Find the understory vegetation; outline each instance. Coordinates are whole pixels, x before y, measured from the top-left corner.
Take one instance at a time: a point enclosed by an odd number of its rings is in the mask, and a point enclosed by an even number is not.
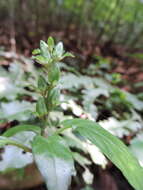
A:
[[[0,5],[0,190],[20,190],[24,189],[31,190],[124,190],[143,190],[143,93],[143,51],[142,47],[143,39],[143,0],[137,0],[85,0],[36,0],[1,0]]]
[[[141,115],[143,108],[143,103],[138,97],[115,86],[119,83],[124,83],[118,73],[108,73],[112,66],[110,62],[100,57],[97,57],[98,63],[95,65],[91,64],[87,69],[80,72],[69,65],[69,66],[60,61],[68,56],[73,57],[72,53],[64,52],[62,42],[59,42],[54,48],[54,43],[53,38],[49,37],[47,44],[43,41],[40,42],[40,48],[33,51],[34,56],[32,57],[39,65],[35,66],[31,60],[21,57],[21,58],[27,65],[22,65],[17,61],[13,62],[7,70],[1,66],[1,82],[0,86],[1,92],[1,102],[0,113],[1,125],[4,126],[11,122],[15,122],[20,125],[6,130],[0,138],[1,147],[7,144],[5,151],[1,154],[2,160],[0,161],[1,171],[9,171],[15,168],[21,168],[33,162],[34,159],[46,182],[48,189],[52,190],[55,189],[67,189],[69,185],[70,176],[74,174],[74,167],[72,158],[85,169],[82,175],[85,184],[90,185],[93,183],[93,178],[94,174],[88,169],[92,162],[105,168],[108,162],[103,153],[120,169],[130,182],[137,190],[141,190],[142,186],[142,179],[143,171],[141,167],[132,155],[122,143],[116,138],[109,133],[112,133],[120,138],[130,135],[134,135],[129,147],[131,151],[137,158],[141,165],[143,164],[142,159],[140,155],[142,151],[141,147],[142,125],[142,120]],[[64,145],[65,144],[73,149],[72,155]],[[64,71],[60,80],[60,67]],[[63,138],[59,137],[60,132],[64,134]],[[86,136],[91,142],[85,141]],[[58,128],[63,124],[64,128]],[[11,156],[9,159],[9,152],[11,152]],[[1,52],[4,56],[6,52]],[[76,117],[82,119],[72,119]],[[28,153],[23,154],[23,150]],[[33,158],[30,152],[33,152]],[[90,155],[89,159],[86,155]],[[131,164],[134,169],[129,166]],[[60,89],[62,93],[60,96]],[[73,130],[66,130],[69,128]],[[96,124],[97,121],[100,125]]]

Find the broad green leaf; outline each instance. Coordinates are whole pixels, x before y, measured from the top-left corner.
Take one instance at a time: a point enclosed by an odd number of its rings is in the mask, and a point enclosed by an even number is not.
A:
[[[47,43],[49,47],[50,50],[52,51],[54,47],[55,43],[54,44],[54,39],[51,37],[49,37],[47,41]]]
[[[42,40],[40,40],[40,48],[43,52],[44,51],[49,48],[48,47],[48,46],[46,42]]]
[[[49,60],[50,59],[46,59],[48,58],[41,56],[43,55],[38,55],[34,57],[33,58],[40,64],[47,64]]]
[[[41,132],[41,131],[40,127],[33,125],[26,125],[22,124],[24,125],[19,125],[9,129],[3,134],[3,136],[8,137],[10,137],[16,134],[17,133],[25,131],[32,131],[38,134],[42,133]]]
[[[40,97],[37,102],[36,107],[36,112],[37,112],[39,116],[43,116],[43,115],[47,114],[47,111],[45,99],[42,97]]]
[[[49,59],[51,58],[49,51],[48,45],[46,43],[46,41],[45,43],[42,39],[40,42],[40,45],[41,55],[46,58]]]
[[[48,137],[48,139],[45,138],[40,136],[36,136],[32,144],[32,147],[35,160],[38,167],[46,182],[48,190],[67,190],[71,180],[71,176],[73,175],[74,168],[73,161],[71,153],[67,147],[63,144],[62,139],[61,137],[57,136],[52,136]]]
[[[41,50],[39,49],[34,49],[32,52],[33,55],[36,55],[41,53]]]
[[[48,74],[48,81],[51,83],[55,83],[55,84],[59,81],[60,75],[60,70],[58,65],[56,64],[54,64],[51,69],[51,70]]]
[[[58,87],[53,88],[51,91],[50,91],[48,99],[49,103],[53,105],[54,106],[58,105],[59,104],[60,90]]]
[[[3,147],[7,145],[11,145],[21,148],[27,152],[31,151],[30,150],[29,148],[24,145],[23,145],[17,141],[11,139],[6,137],[0,136],[0,147]]]
[[[62,54],[64,53],[63,44],[64,43],[60,42],[56,45],[55,50],[55,52],[58,58],[61,58]]]
[[[137,190],[142,190],[143,188],[143,169],[139,164],[137,160],[125,145],[117,138],[108,132],[99,125],[96,123],[92,121],[80,119],[75,119],[71,120],[66,120],[61,123],[65,127],[72,127],[76,130],[74,131],[77,132],[81,135],[89,140],[98,147],[101,151],[103,153],[119,168],[132,186]]]
[[[44,91],[45,92],[47,88],[47,83],[44,77],[40,75],[38,79],[38,89],[42,91],[43,92]]]

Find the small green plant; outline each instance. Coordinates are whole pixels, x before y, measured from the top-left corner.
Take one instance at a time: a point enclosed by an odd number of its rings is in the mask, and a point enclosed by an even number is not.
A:
[[[83,141],[88,140],[99,148],[103,154],[105,154],[122,172],[132,186],[137,190],[143,190],[143,185],[142,181],[143,177],[143,170],[136,159],[124,144],[117,138],[104,129],[98,124],[94,122],[89,120],[79,119],[73,119],[65,120],[61,122],[59,128],[53,128],[51,124],[49,116],[52,111],[57,108],[60,104],[60,71],[58,63],[63,59],[68,56],[74,57],[70,52],[65,53],[62,42],[59,42],[56,46],[53,38],[49,37],[47,43],[43,41],[40,42],[40,48],[33,51],[34,56],[33,57],[41,66],[42,71],[45,75],[40,74],[38,77],[38,81],[36,86],[33,86],[33,89],[39,98],[36,103],[36,110],[35,112],[40,121],[40,126],[30,125],[22,125],[16,126],[7,130],[0,138],[0,147],[8,145],[16,146],[22,149],[26,152],[30,152],[33,156],[35,162],[44,179],[47,186],[48,190],[67,190],[70,184],[72,174],[75,175],[74,162],[73,156],[72,152],[66,144],[62,135],[65,130],[71,130],[74,136],[78,134],[80,140]],[[18,133],[25,131],[33,131],[35,134],[34,138],[31,140],[31,144],[32,145],[28,146],[10,138]],[[47,78],[45,76],[46,74]]]

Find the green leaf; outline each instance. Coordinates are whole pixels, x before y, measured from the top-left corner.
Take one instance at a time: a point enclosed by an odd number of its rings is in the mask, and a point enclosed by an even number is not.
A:
[[[54,47],[55,43],[54,44],[54,39],[51,37],[49,37],[47,41],[47,43],[49,47],[50,50],[52,51]]]
[[[41,40],[40,43],[40,45],[41,55],[48,59],[50,59],[51,58],[49,50],[47,43]]]
[[[40,64],[47,64],[49,60],[50,59],[46,59],[48,58],[41,56],[43,55],[38,55],[33,58]]]
[[[58,65],[56,64],[54,64],[51,69],[51,70],[48,74],[48,81],[51,83],[57,83],[59,81],[60,77],[60,70]]]
[[[138,160],[142,167],[143,165],[143,133],[139,133],[136,137],[132,139],[129,147],[132,153],[136,156]]]
[[[72,53],[68,52],[66,52],[63,56],[63,58],[68,57],[73,57],[74,58],[75,57]]]
[[[64,43],[60,42],[56,45],[55,50],[55,52],[58,58],[61,58],[62,54],[64,53],[63,44]]]
[[[12,140],[2,136],[0,136],[0,147],[2,147],[6,145],[15,143],[16,142]]]
[[[42,133],[41,132],[41,131],[40,127],[33,125],[19,125],[15,127],[9,129],[4,133],[3,134],[4,137],[9,137],[13,136],[17,133],[25,131],[32,131],[38,134]]]
[[[48,101],[50,104],[48,105],[57,106],[59,104],[60,90],[58,87],[53,88],[50,92],[48,97]]]
[[[21,144],[18,142],[14,140],[10,139],[6,137],[0,136],[0,147],[6,146],[7,145],[11,145],[21,148],[26,152],[31,152],[30,148],[22,144]]]
[[[47,88],[47,83],[43,76],[40,75],[38,79],[38,89],[42,91],[43,92],[45,92]]]
[[[57,136],[52,136],[48,137],[48,139],[45,138],[40,136],[36,136],[32,144],[32,148],[35,160],[38,167],[46,182],[48,190],[67,190],[71,180],[71,176],[73,175],[74,168],[73,161],[71,153],[67,147],[63,144],[62,139],[61,137]]]
[[[65,127],[72,127],[76,130],[74,131],[77,132],[81,135],[89,140],[94,144],[120,169],[125,177],[126,177],[131,185],[137,190],[142,190],[143,188],[143,181],[142,183],[143,175],[143,169],[139,164],[137,160],[125,145],[117,138],[108,132],[99,125],[96,123],[92,121],[80,119],[75,119],[71,120],[66,120],[61,123]]]
[[[36,111],[40,117],[41,116],[42,116],[47,114],[47,110],[45,100],[43,97],[40,97],[37,102],[36,107]]]
[[[33,55],[36,55],[41,53],[41,51],[38,47],[38,49],[34,49],[32,52]]]

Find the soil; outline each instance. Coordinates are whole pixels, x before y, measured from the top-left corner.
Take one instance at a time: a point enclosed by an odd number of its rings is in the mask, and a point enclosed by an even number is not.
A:
[[[99,167],[94,165],[95,166],[92,166],[93,169],[95,174],[95,178],[92,187],[98,190],[134,190],[128,183],[124,177],[121,173],[116,167],[112,165],[112,167],[105,170],[103,170]],[[72,180],[71,188],[70,186],[69,190],[80,190],[85,187],[83,181],[80,181],[80,176],[76,176],[76,177],[77,178]],[[28,190],[46,190],[46,186],[43,184],[39,186]],[[15,189],[18,190],[22,190],[20,189]]]

